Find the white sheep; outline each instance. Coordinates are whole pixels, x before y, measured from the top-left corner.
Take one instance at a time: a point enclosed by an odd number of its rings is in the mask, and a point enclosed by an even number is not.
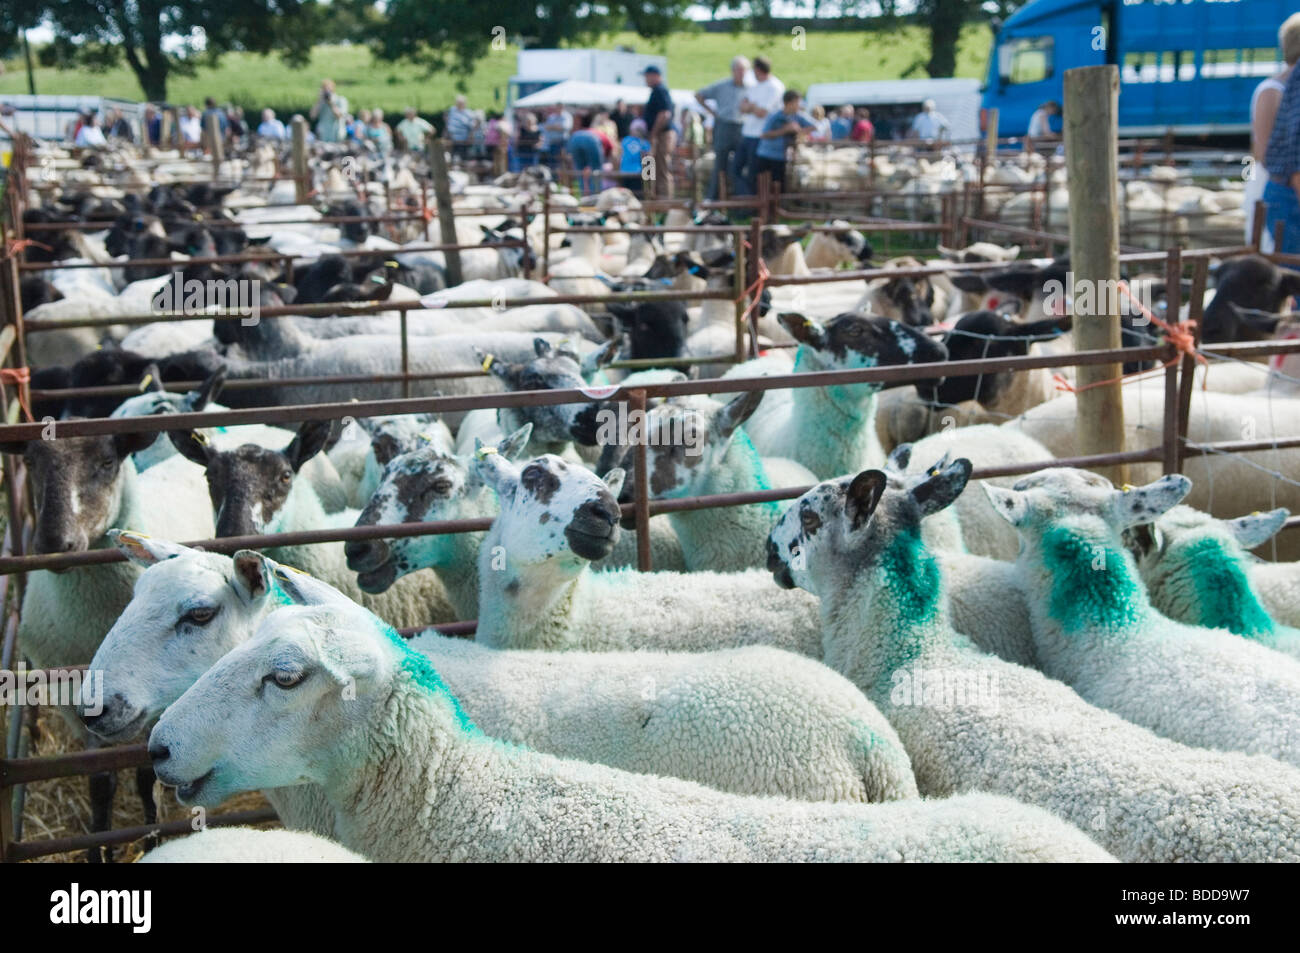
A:
[[[1169,738],[1200,747],[1265,754],[1292,764],[1300,764],[1300,662],[1223,630],[1193,626],[1167,619],[1152,608],[1133,560],[1119,539],[1122,530],[1157,518],[1187,495],[1191,483],[1182,475],[1168,475],[1147,486],[1117,490],[1101,476],[1078,470],[1054,467],[1020,480],[1012,490],[984,485],[997,511],[1019,530],[1023,543],[1018,566],[1032,614],[1036,656],[1044,672],[1069,684],[1087,700]]]
[[[588,562],[606,557],[616,544],[620,511],[616,500],[625,472],[616,467],[602,480],[593,473],[550,455],[534,459],[521,468],[498,453],[481,453],[472,470],[498,494],[502,509],[479,549],[480,589],[477,640],[497,648],[581,649],[600,650],[656,648],[677,651],[695,651],[761,643],[820,657],[820,625],[815,601],[804,594],[774,592],[762,572],[639,573],[627,569],[598,573],[588,571]]]
[[[409,646],[428,657],[479,726],[495,738],[640,773],[679,777],[736,793],[780,795],[805,800],[881,801],[915,796],[915,785],[903,749],[885,720],[852,685],[817,662],[761,647],[702,654],[501,652],[431,631],[415,636]],[[103,707],[83,717],[96,735],[125,742],[160,714],[226,653],[249,638],[262,620],[281,606],[284,597],[258,554],[243,552],[233,558],[189,549],[163,541],[120,534],[116,544],[145,569],[133,599],[95,656],[96,671],[102,671]],[[287,789],[268,794],[286,825],[329,834],[328,813],[311,791]],[[319,581],[289,574],[300,597],[336,603],[344,597]]]
[[[254,637],[225,656],[166,711],[150,735],[149,748],[159,777],[187,803],[215,805],[236,791],[308,781],[319,784],[336,813],[337,840],[377,861],[957,860],[1105,860],[1110,857],[1080,832],[1045,812],[984,794],[933,802],[909,799],[882,805],[842,805],[740,797],[679,780],[649,777],[542,754],[492,739],[476,727],[435,667],[359,606],[332,604],[282,608],[265,619]]]
[[[307,462],[320,453],[332,430],[331,421],[308,421],[282,450],[247,444],[227,451],[199,438],[195,432],[173,433],[178,451],[205,470],[217,537],[286,533],[354,526],[360,512],[346,509],[334,514],[327,514],[313,485],[297,476]],[[393,625],[407,627],[454,621],[455,615],[440,580],[431,572],[414,573],[382,593],[362,592],[347,565],[344,542],[334,541],[267,548],[272,557],[328,581]]]
[[[1125,861],[1262,861],[1300,858],[1295,831],[1300,812],[1300,771],[1266,757],[1199,750],[1170,741],[1084,701],[1068,687],[1028,668],[979,652],[949,624],[939,563],[920,538],[921,521],[951,503],[964,487],[972,468],[962,459],[901,487],[878,469],[821,483],[790,506],[771,535],[772,569],[778,585],[806,588],[821,598],[826,662],[853,680],[887,715],[908,749],[922,794],[938,796],[976,789],[990,791],[1043,807],[1077,825]]]
[[[245,827],[225,827],[204,830],[166,843],[140,857],[137,863],[368,863],[365,858],[323,837],[302,831],[262,830]]]
[[[441,419],[429,414],[387,415],[361,419],[343,428],[338,442],[328,450],[328,458],[339,474],[347,496],[347,507],[363,509],[378,486],[384,468],[390,460],[401,454],[425,445],[444,453],[452,453],[455,441],[449,428]]]
[[[1284,625],[1300,628],[1300,565],[1294,562],[1278,562],[1258,561],[1251,564],[1249,570],[1251,582],[1266,610],[1275,620]]]
[[[1226,630],[1300,659],[1300,630],[1274,621],[1259,598],[1251,581],[1252,560],[1247,551],[1275,535],[1289,514],[1285,508],[1224,521],[1186,506],[1176,506],[1150,524],[1139,524],[1123,534],[1154,608],[1170,618],[1196,626]]]

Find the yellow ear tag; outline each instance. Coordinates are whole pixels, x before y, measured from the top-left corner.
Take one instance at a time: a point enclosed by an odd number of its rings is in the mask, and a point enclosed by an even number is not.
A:
[[[152,382],[152,374],[146,374],[140,383],[139,388],[139,392],[144,393],[142,392],[146,391]]]
[[[281,564],[278,564],[273,571],[277,577],[285,579],[289,578],[287,574],[286,570],[295,574],[312,578],[309,574],[295,567]]]
[[[1135,487],[1131,484],[1122,484],[1121,491],[1127,493],[1135,489]]]
[[[495,360],[494,355],[489,354],[484,357],[481,367],[484,373],[487,373]]]
[[[476,452],[476,457],[479,461],[485,459],[487,456],[499,453],[496,447],[488,445],[478,448]]]
[[[192,439],[196,442],[203,446],[207,446],[209,443],[209,438],[201,431],[196,430],[191,432]]]
[[[390,268],[396,268],[400,267],[398,262],[395,260],[388,260],[384,262],[385,267]]]

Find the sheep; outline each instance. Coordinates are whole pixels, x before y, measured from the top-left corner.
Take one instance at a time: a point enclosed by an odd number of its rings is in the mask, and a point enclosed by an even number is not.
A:
[[[1224,519],[1257,509],[1261,501],[1300,511],[1300,489],[1286,480],[1277,480],[1274,473],[1295,473],[1300,466],[1300,450],[1286,449],[1233,454],[1189,452],[1181,469],[1194,482],[1186,504]],[[1210,394],[1196,387],[1191,404],[1186,441],[1191,444],[1241,440],[1244,434],[1252,439],[1300,436],[1300,399],[1219,393]],[[1079,456],[1076,440],[1076,397],[1070,393],[1038,406],[1004,425],[1002,429],[1018,431],[1037,440],[1059,458]],[[1116,450],[1150,449],[1160,443],[1164,404],[1164,383],[1162,378],[1148,382],[1132,381],[1122,386],[1126,443]],[[1137,484],[1153,481],[1161,474],[1160,462],[1129,463],[1127,480]],[[1293,534],[1277,539],[1279,559],[1300,559],[1300,536]]]
[[[443,453],[453,453],[454,440],[448,427],[442,420],[431,414],[377,416],[354,421],[355,426],[344,426],[336,444],[328,449],[328,458],[339,473],[347,495],[347,507],[363,509],[377,488],[385,466],[394,457],[426,444]]]
[[[809,269],[833,269],[843,265],[868,268],[874,253],[872,246],[862,233],[841,219],[826,223],[837,231],[821,231],[813,233],[804,252],[805,263]]]
[[[1120,541],[1121,530],[1153,520],[1186,497],[1191,481],[1180,475],[1170,475],[1143,487],[1116,490],[1104,477],[1078,470],[1052,467],[1021,480],[1011,489],[984,485],[996,511],[1017,529],[1023,541],[1018,566],[1031,610],[1036,655],[1044,672],[1071,685],[1083,698],[1173,740],[1201,747],[1266,754],[1292,764],[1300,764],[1300,662],[1223,630],[1201,628],[1167,619],[1153,610],[1131,556]]]
[[[1300,570],[1295,562],[1275,562],[1259,561],[1251,564],[1249,569],[1250,581],[1269,615],[1283,625],[1300,628]]]
[[[920,327],[934,323],[934,314],[946,315],[948,304],[947,299],[937,295],[935,286],[928,276],[878,278],[867,281],[867,292],[862,296],[853,310],[888,317],[913,327]],[[886,269],[911,269],[924,267],[923,263],[911,256],[887,260],[882,267]]]
[[[1300,295],[1300,273],[1279,267],[1262,256],[1249,255],[1225,261],[1216,270],[1216,290],[1213,298],[1203,311],[1202,338],[1205,343],[1225,343],[1271,338],[1277,321],[1251,319],[1251,311],[1276,312],[1281,310],[1289,297]]]
[[[880,384],[856,384],[844,386],[770,391],[745,428],[761,455],[795,459],[822,479],[867,465],[883,465],[885,455],[874,426],[875,403]],[[899,322],[887,318],[845,313],[824,324],[798,314],[782,313],[778,320],[799,343],[793,373],[859,369],[883,365],[938,362],[946,358],[946,350],[927,336]],[[768,372],[783,372],[770,363],[748,362],[729,371],[725,377],[745,377]]]
[[[296,479],[305,464],[323,450],[333,427],[332,421],[310,421],[303,424],[288,445],[279,450],[248,443],[225,451],[193,431],[170,432],[177,451],[205,471],[217,537],[269,534],[354,525],[359,514],[354,510],[344,510],[329,518],[317,493],[307,481]],[[353,574],[347,569],[344,544],[338,541],[268,548],[273,556],[336,585],[395,626],[403,627],[453,621],[456,616],[437,577],[428,572],[411,576],[384,593],[365,593],[357,586]]]
[[[1139,524],[1123,533],[1154,608],[1169,618],[1196,626],[1226,630],[1300,659],[1300,630],[1276,622],[1264,608],[1251,582],[1249,549],[1274,536],[1289,514],[1285,508],[1224,522],[1186,506],[1176,506],[1150,524]]]
[[[471,470],[500,497],[501,511],[478,550],[480,590],[476,641],[497,648],[536,648],[552,650],[658,649],[688,652],[760,643],[819,657],[817,609],[812,599],[772,591],[759,571],[731,573],[639,573],[628,570],[588,573],[587,563],[607,557],[617,541],[620,512],[616,500],[625,472],[617,468],[602,478],[551,455],[535,458],[522,468],[499,453],[482,452]]]
[[[823,482],[788,507],[769,539],[769,566],[778,585],[804,588],[820,597],[826,662],[850,678],[885,712],[908,749],[923,796],[946,796],[979,788],[1044,808],[1082,828],[1121,860],[1136,862],[1282,860],[1300,856],[1295,830],[1300,810],[1296,769],[1265,757],[1197,750],[1168,740],[1087,703],[1066,686],[1031,669],[979,652],[950,626],[943,597],[945,578],[920,536],[921,521],[951,503],[970,478],[969,460],[933,467],[927,478],[900,486],[879,469]]]
[[[702,654],[501,652],[428,630],[410,641],[410,646],[433,663],[476,723],[494,738],[628,770],[683,778],[735,793],[779,795],[804,800],[871,802],[916,797],[915,783],[903,749],[887,723],[852,685],[817,662],[761,647]],[[104,686],[102,707],[83,708],[83,720],[95,733],[113,742],[128,741],[156,718],[225,654],[248,639],[285,598],[262,557],[244,550],[233,558],[199,551],[168,542],[122,532],[115,543],[144,569],[133,600],[94,658]],[[302,788],[273,790],[270,797],[286,826],[330,834],[333,828],[317,793]],[[330,603],[352,604],[320,581],[291,573],[291,583]]]
[[[791,460],[761,459],[741,426],[759,404],[764,392],[751,390],[723,406],[707,399],[666,403],[647,412],[643,426],[652,499],[748,492],[788,486],[806,486],[816,481],[811,472]],[[683,511],[668,513],[668,519],[680,542],[687,571],[730,572],[762,567],[763,542],[780,508],[774,502],[742,506]],[[612,444],[608,454],[629,472],[633,451],[621,444]],[[625,479],[619,498],[623,504],[636,498],[632,479]],[[623,529],[633,527],[629,517],[624,517]],[[608,470],[602,454],[601,472]]]
[[[169,842],[146,853],[136,863],[369,863],[364,857],[317,835],[298,831],[262,830],[245,827],[226,827],[204,830]]]
[[[145,391],[137,396],[126,399],[109,415],[114,418],[149,416],[166,413],[200,412],[206,409],[219,410],[228,409],[212,402],[224,383],[224,375],[220,371],[206,379],[199,389],[185,394],[168,393],[164,388],[160,373],[155,364],[147,373],[140,385]],[[141,473],[175,455],[175,449],[165,434],[159,433],[151,445],[132,455],[137,471]],[[205,432],[210,440],[213,433]]]
[[[433,664],[358,606],[333,604],[290,606],[266,617],[254,637],[225,656],[164,713],[150,735],[149,750],[158,774],[188,804],[215,805],[235,791],[307,780],[321,785],[336,814],[337,839],[376,861],[855,860],[1106,860],[1110,857],[1080,832],[1042,811],[981,794],[933,804],[912,798],[881,805],[833,805],[744,798],[683,781],[633,775],[603,766],[568,761],[491,739],[476,727]],[[231,684],[256,686],[231,696]],[[350,700],[340,703],[344,683]]]

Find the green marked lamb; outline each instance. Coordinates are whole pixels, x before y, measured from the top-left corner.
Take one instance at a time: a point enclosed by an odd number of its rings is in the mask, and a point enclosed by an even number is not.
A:
[[[1171,474],[1143,487],[1117,490],[1102,477],[1080,470],[1060,468],[1041,471],[1018,482],[1013,490],[984,486],[999,513],[1019,530],[1023,543],[1019,566],[1030,605],[1038,661],[1044,672],[1073,686],[1085,699],[1169,738],[1200,747],[1264,754],[1300,765],[1300,662],[1222,629],[1208,629],[1170,620],[1153,609],[1132,558],[1120,540],[1122,530],[1156,519],[1185,497],[1192,484],[1186,477]]]
[[[720,793],[689,782],[646,776],[546,755],[490,738],[476,727],[428,659],[412,650],[387,626],[353,603],[281,608],[264,619],[255,636],[226,655],[165,712],[150,736],[149,751],[159,777],[187,803],[214,806],[237,791],[307,782],[320,785],[334,810],[339,843],[377,861],[975,861],[1106,861],[1109,855],[1077,830],[1047,812],[991,795],[969,795],[936,802],[911,799],[880,805],[814,804]]]
[[[934,796],[983,789],[1043,807],[1080,826],[1116,856],[1127,861],[1255,861],[1300,859],[1300,771],[1269,758],[1195,749],[1167,740],[1084,701],[1070,688],[1037,672],[981,652],[950,626],[944,598],[944,577],[920,536],[920,520],[950,504],[967,483],[970,461],[958,460],[905,487],[875,469],[821,483],[788,508],[769,540],[769,565],[779,585],[804,588],[820,597],[827,662],[853,680],[885,713],[908,749],[922,794]]]

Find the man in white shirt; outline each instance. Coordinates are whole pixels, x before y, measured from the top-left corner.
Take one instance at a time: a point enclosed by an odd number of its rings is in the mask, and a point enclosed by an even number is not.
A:
[[[262,111],[262,120],[257,129],[258,136],[269,139],[282,140],[286,138],[286,130],[283,122],[277,119],[272,109],[267,108]]]
[[[927,98],[922,105],[922,111],[913,119],[910,129],[910,134],[912,138],[933,142],[945,137],[950,128],[950,124],[942,114],[937,111],[935,101]]]
[[[91,111],[86,117],[74,140],[74,146],[102,148],[108,146],[104,134],[97,122],[97,115]]]
[[[772,74],[770,61],[764,56],[757,56],[753,61],[754,84],[747,88],[738,110],[743,116],[741,132],[742,139],[736,160],[737,178],[736,195],[754,195],[757,191],[757,151],[767,119],[771,114],[782,109],[782,98],[785,91],[784,84]]]
[[[1035,151],[1036,142],[1057,138],[1051,129],[1050,118],[1061,113],[1061,107],[1055,100],[1044,102],[1031,116],[1023,145],[1025,153]]]

